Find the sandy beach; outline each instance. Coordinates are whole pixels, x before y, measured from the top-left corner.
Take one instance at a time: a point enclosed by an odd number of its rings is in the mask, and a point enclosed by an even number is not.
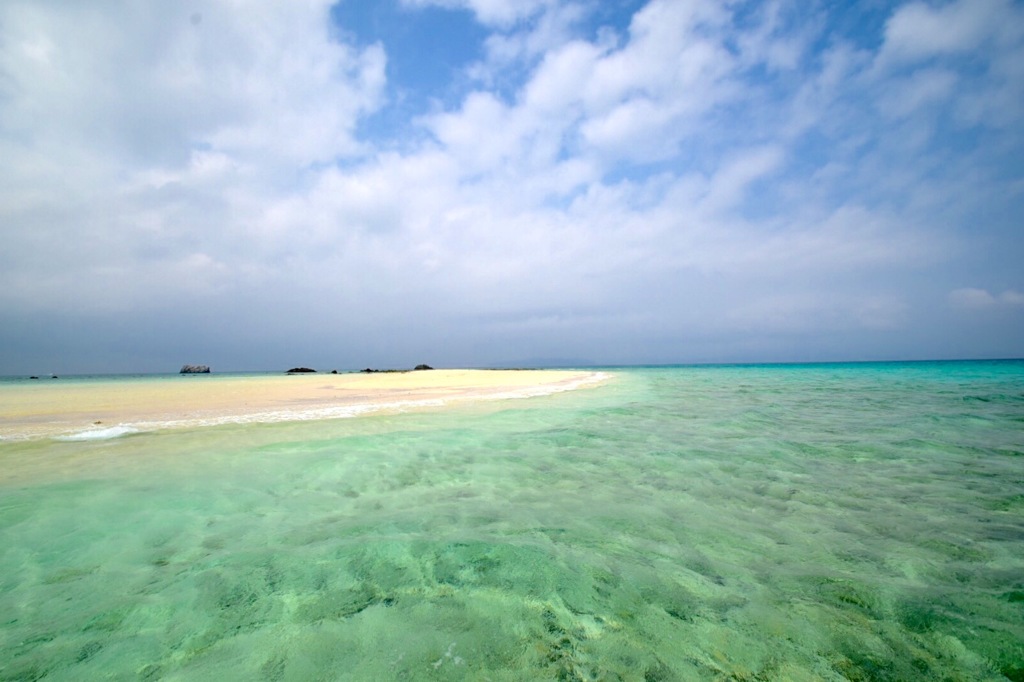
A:
[[[0,439],[15,439],[54,436],[87,437],[117,428],[170,428],[209,424],[342,417],[386,410],[426,408],[456,402],[526,397],[563,391],[600,382],[605,375],[596,372],[560,370],[490,370],[446,369],[439,370],[377,373],[226,376],[210,375],[182,375],[151,380],[78,382],[50,380],[6,386],[0,392]]]

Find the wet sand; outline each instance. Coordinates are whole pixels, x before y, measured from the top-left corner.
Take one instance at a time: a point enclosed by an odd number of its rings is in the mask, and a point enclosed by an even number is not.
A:
[[[448,369],[386,373],[267,375],[232,376],[189,375],[123,380],[70,381],[58,380],[7,385],[0,390],[0,438],[9,439],[75,435],[84,436],[115,428],[168,428],[211,424],[347,417],[370,412],[438,406],[454,402],[524,397],[557,392],[599,382],[604,375],[591,371],[549,370],[484,370]]]

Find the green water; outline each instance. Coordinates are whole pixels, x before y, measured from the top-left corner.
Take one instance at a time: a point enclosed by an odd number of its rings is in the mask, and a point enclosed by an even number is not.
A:
[[[1024,362],[618,369],[613,381],[597,389],[427,413],[133,434],[101,442],[0,442],[0,680],[1024,680]]]

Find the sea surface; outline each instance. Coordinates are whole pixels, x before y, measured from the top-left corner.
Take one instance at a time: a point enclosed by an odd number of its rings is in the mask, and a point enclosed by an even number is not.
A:
[[[0,680],[900,680],[1024,680],[1024,361],[618,368],[604,385],[554,395],[344,419],[125,432],[112,428],[102,437],[68,442],[45,438],[0,442]]]

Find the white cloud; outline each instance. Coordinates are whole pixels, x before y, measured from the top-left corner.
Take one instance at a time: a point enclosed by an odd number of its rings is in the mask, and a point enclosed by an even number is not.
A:
[[[756,297],[748,304],[738,306],[729,312],[727,320],[738,330],[794,334],[820,333],[826,330],[839,332],[864,329],[883,330],[899,328],[905,321],[907,305],[897,297],[889,295],[855,294],[827,295],[807,291],[794,294],[781,295],[769,293]]]
[[[253,160],[282,160],[301,165],[359,151],[353,133],[357,117],[378,106],[384,81],[384,51],[377,45],[359,51],[330,39],[327,23],[329,2],[269,3],[239,11],[224,3],[212,3],[197,14],[178,4],[142,9],[127,2],[102,6],[46,6],[14,1],[0,10],[4,35],[0,56],[0,69],[4,73],[2,123],[6,130],[28,132],[17,140],[44,154],[67,148],[115,152],[124,163],[178,163],[195,145],[208,145],[219,151]]]
[[[743,154],[725,163],[715,174],[711,180],[707,193],[700,203],[701,210],[714,212],[734,207],[748,186],[755,181],[768,175],[783,163],[784,151],[779,146],[769,146],[750,150],[744,150]]]
[[[307,164],[331,161],[364,151],[353,134],[359,117],[380,105],[386,61],[381,46],[360,50],[332,41],[327,23],[329,2],[269,3],[239,11],[224,2],[203,6],[201,14],[180,6],[141,7],[123,2],[102,7],[6,2],[0,10],[0,216],[8,249],[33,276],[8,271],[6,297],[19,305],[88,307],[123,295],[124,283],[138,277],[159,289],[196,291],[196,278],[173,274],[192,271],[197,261],[186,261],[198,246],[243,251],[233,240],[251,238],[237,222],[250,218],[261,193],[294,184]],[[47,277],[62,282],[78,273],[76,285],[40,286],[42,295],[25,295]],[[151,258],[193,263],[188,269],[162,271]]]
[[[948,292],[946,269],[967,248],[981,262],[985,241],[963,236],[980,230],[1007,255],[1016,247],[1014,227],[972,219],[979,210],[1021,202],[985,154],[1013,154],[1012,122],[966,154],[934,142],[935,119],[997,121],[982,96],[998,92],[1009,103],[1020,88],[1010,55],[1021,49],[989,16],[1008,12],[1006,3],[983,0],[988,13],[962,5],[910,5],[893,15],[880,56],[823,33],[823,16],[800,23],[782,2],[765,4],[739,22],[728,2],[652,0],[625,25],[585,31],[582,5],[551,0],[517,3],[464,0],[408,0],[469,10],[492,31],[471,93],[400,122],[392,138],[374,137],[371,114],[388,106],[387,55],[402,45],[357,47],[331,40],[328,1],[237,7],[228,2],[205,5],[201,14],[169,6],[104,5],[104,10],[13,2],[0,9],[0,151],[6,162],[0,170],[0,313],[99,311],[133,314],[165,309],[185,320],[195,307],[259,309],[252,318],[315,319],[324,338],[349,338],[356,327],[367,343],[405,349],[435,338],[468,350],[496,345],[606,343],[628,352],[691,335],[836,334],[901,329],[927,303]],[[947,296],[959,308],[1024,306],[1019,283],[1005,267],[1005,293],[963,288]],[[978,47],[982,35],[998,43],[979,79],[944,58]],[[954,38],[930,36],[933,20],[960,17],[952,12],[980,12],[977,26]]]
[[[985,125],[999,127],[1013,127],[1024,112],[1024,8],[1012,0],[958,0],[938,5],[915,2],[900,7],[887,22],[884,42],[876,57],[872,74],[882,91],[882,107],[888,114],[899,117],[906,115],[923,105],[955,96],[954,120],[965,126]],[[888,80],[893,73],[905,73],[905,79]]]
[[[715,3],[682,4],[655,0],[638,12],[631,22],[628,40],[620,48],[604,38],[595,43],[572,39],[550,49],[522,89],[516,104],[508,108],[488,93],[473,93],[465,100],[461,111],[432,118],[432,127],[442,143],[459,148],[467,146],[457,139],[474,140],[474,155],[508,160],[508,151],[526,146],[548,161],[554,159],[568,143],[579,156],[597,156],[606,167],[624,160],[646,162],[673,156],[679,141],[694,132],[700,115],[735,97],[737,88],[726,80],[738,66],[719,34],[728,17]],[[483,125],[490,131],[489,139],[479,134]]]
[[[999,298],[1002,303],[1013,306],[1024,306],[1024,293],[1014,290],[1006,290],[1001,294]]]
[[[913,2],[900,7],[886,23],[885,42],[879,56],[882,62],[912,62],[942,55],[960,54],[979,49],[988,40],[1002,37],[1006,32],[1015,30],[1010,22],[1019,21],[1019,11],[1010,0],[959,0],[941,5],[932,5],[921,2]]]
[[[997,303],[997,299],[990,293],[986,290],[977,288],[963,288],[952,291],[948,296],[950,304],[955,308],[970,310],[992,309]]]
[[[969,126],[983,124],[1011,130],[1018,130],[1018,124],[1024,116],[1024,38],[994,56],[989,70],[985,78],[981,79],[963,92],[959,98],[955,112],[964,124]],[[1023,14],[1020,22],[1024,22]]]
[[[462,173],[469,176],[499,168],[510,161],[520,157],[524,135],[529,134],[529,130],[523,128],[506,105],[493,95],[485,92],[475,92],[465,99],[461,111],[439,115],[430,120],[430,127],[443,148],[459,162]]]
[[[957,84],[957,77],[955,73],[942,69],[920,70],[907,77],[894,79],[888,86],[888,90],[880,104],[883,111],[888,115],[901,118],[909,116],[922,107],[947,99],[952,95]]]
[[[713,85],[734,67],[735,61],[721,41],[721,29],[728,16],[714,3],[678,3],[655,0],[636,15],[631,23],[629,42],[596,64],[592,78],[585,83],[584,99],[590,111],[597,112],[612,110],[634,97],[644,97],[673,104],[674,108],[693,111],[713,106],[717,100]]]
[[[503,68],[522,60],[528,61],[558,49],[567,42],[571,41],[577,24],[585,17],[586,13],[582,6],[574,3],[567,4],[548,4],[536,21],[515,27],[511,31],[491,34],[485,41],[487,57],[484,63],[476,65],[472,70],[473,75],[489,84],[500,73]]]
[[[545,57],[523,90],[523,103],[540,114],[565,116],[568,112],[570,124],[573,119],[573,108],[580,100],[579,85],[589,81],[598,62],[606,50],[600,46],[581,40],[570,41],[547,53]],[[583,112],[576,112],[577,116]]]
[[[434,6],[472,11],[481,23],[501,27],[510,25],[535,15],[547,6],[551,6],[557,3],[553,0],[402,0],[403,4],[413,7]]]
[[[1024,307],[1024,294],[1014,289],[1008,289],[997,295],[992,293],[985,289],[977,288],[960,288],[949,293],[948,300],[953,308],[970,311],[981,311]]]

